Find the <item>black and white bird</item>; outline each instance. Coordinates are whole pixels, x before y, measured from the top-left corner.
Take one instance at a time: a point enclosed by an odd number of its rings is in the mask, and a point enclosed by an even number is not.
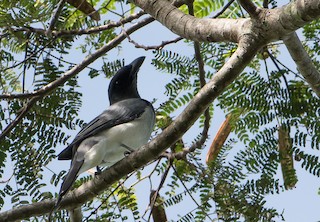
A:
[[[55,207],[57,209],[62,198],[72,186],[78,175],[94,167],[103,166],[111,166],[123,158],[131,152],[139,148],[148,142],[155,123],[155,113],[151,103],[141,98],[137,89],[137,73],[145,58],[146,57],[139,57],[129,64],[120,69],[112,79],[110,83],[108,91],[110,104],[110,107],[90,122],[77,134],[75,138],[58,156],[58,160],[71,160],[71,167],[62,184]]]

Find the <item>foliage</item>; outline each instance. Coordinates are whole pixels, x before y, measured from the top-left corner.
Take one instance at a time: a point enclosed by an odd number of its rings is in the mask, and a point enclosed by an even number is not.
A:
[[[272,221],[282,218],[282,214],[275,209],[266,205],[266,196],[283,192],[287,189],[286,183],[295,184],[298,179],[295,172],[300,168],[315,176],[320,177],[320,163],[318,155],[314,151],[319,151],[320,137],[320,101],[299,76],[281,63],[280,48],[272,45],[266,47],[272,54],[266,57],[257,56],[250,65],[219,97],[217,102],[209,107],[209,112],[212,117],[215,110],[221,109],[225,114],[238,113],[240,117],[233,125],[231,137],[223,147],[215,161],[208,166],[203,164],[203,155],[208,149],[202,144],[184,158],[171,160],[164,157],[113,185],[95,199],[86,203],[82,208],[85,221],[134,221],[149,220],[151,213],[149,208],[145,213],[143,207],[149,204],[149,192],[157,188],[159,192],[156,203],[162,205],[166,211],[174,209],[175,215],[167,215],[170,221],[176,216],[178,221],[202,221],[219,219],[225,221]],[[83,54],[83,57],[111,42],[127,24],[88,34],[80,34],[79,30],[87,30],[109,24],[109,16],[118,20],[126,18],[135,12],[133,5],[126,5],[124,1],[90,1],[104,18],[104,22],[95,22],[67,3],[55,24],[54,31],[50,34],[44,32],[50,22],[58,0],[14,1],[3,1],[0,5],[0,79],[1,95],[10,96],[0,102],[0,130],[4,129],[21,113],[28,102],[32,101],[33,96],[28,93],[43,89],[60,78],[77,63],[72,56]],[[15,126],[9,135],[0,141],[0,174],[4,181],[1,185],[0,194],[0,207],[7,205],[14,207],[55,197],[57,190],[66,172],[54,173],[50,170],[50,165],[56,158],[56,147],[63,146],[70,142],[70,130],[75,130],[83,126],[84,122],[79,116],[79,111],[82,105],[82,96],[78,76],[73,76],[61,85],[43,95],[32,107],[20,123]],[[168,126],[179,112],[191,101],[201,88],[198,62],[194,55],[185,53],[180,47],[170,49],[161,47],[151,53],[153,68],[170,81],[165,86],[165,99],[158,105],[156,133]],[[206,82],[210,80],[235,50],[237,46],[231,43],[200,43],[201,56],[204,61]],[[278,173],[281,162],[278,133],[280,126],[289,132],[291,146],[288,155],[294,159],[295,168],[286,173],[287,178],[281,178]],[[121,58],[113,58],[107,54],[102,56],[101,64],[88,67],[88,75],[92,80],[102,75],[110,78],[126,62]],[[304,27],[303,34],[307,40],[305,44],[317,67],[319,65],[319,22],[315,21]],[[200,18],[213,16],[220,11],[227,1],[195,0],[194,5],[195,16]],[[206,118],[204,114],[196,125],[199,135],[185,136],[173,146],[168,149],[168,153],[178,153],[200,141]],[[219,16],[225,18],[236,18],[243,17],[243,12],[235,1]],[[66,221],[69,215],[63,211],[55,214],[57,220]],[[182,48],[192,49],[194,43],[186,40],[179,43]],[[87,176],[76,181],[76,188],[93,177]],[[140,200],[147,196],[146,204],[141,207]],[[210,128],[216,127],[216,121],[213,116]],[[277,7],[277,1],[270,1],[270,7]],[[188,12],[188,6],[181,6],[181,10]],[[139,196],[140,187],[144,190],[143,197]],[[123,43],[117,48],[118,52],[122,50]],[[258,5],[262,5],[263,1],[255,1]],[[191,202],[192,207],[184,208]],[[40,217],[29,219],[37,221]]]

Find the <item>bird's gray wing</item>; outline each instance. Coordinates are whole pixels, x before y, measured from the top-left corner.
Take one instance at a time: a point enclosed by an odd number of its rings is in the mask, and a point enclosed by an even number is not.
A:
[[[85,139],[91,136],[98,134],[104,130],[109,129],[114,126],[129,122],[141,116],[142,114],[148,106],[152,106],[148,101],[136,98],[132,99],[123,100],[112,105],[106,110],[86,125],[76,136],[72,143],[67,146],[58,156],[58,160],[71,160],[79,144]]]

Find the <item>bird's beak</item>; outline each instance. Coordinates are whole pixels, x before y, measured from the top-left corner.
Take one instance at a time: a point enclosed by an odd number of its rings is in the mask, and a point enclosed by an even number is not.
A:
[[[145,57],[143,56],[141,57],[140,57],[136,59],[132,62],[129,64],[132,66],[131,71],[132,74],[136,74],[139,70],[139,68],[140,68],[142,64],[145,59]]]

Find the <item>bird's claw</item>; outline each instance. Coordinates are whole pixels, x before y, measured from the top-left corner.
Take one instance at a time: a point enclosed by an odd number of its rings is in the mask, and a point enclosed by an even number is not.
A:
[[[100,173],[102,172],[100,167],[98,165],[96,168],[95,176],[102,174]]]

